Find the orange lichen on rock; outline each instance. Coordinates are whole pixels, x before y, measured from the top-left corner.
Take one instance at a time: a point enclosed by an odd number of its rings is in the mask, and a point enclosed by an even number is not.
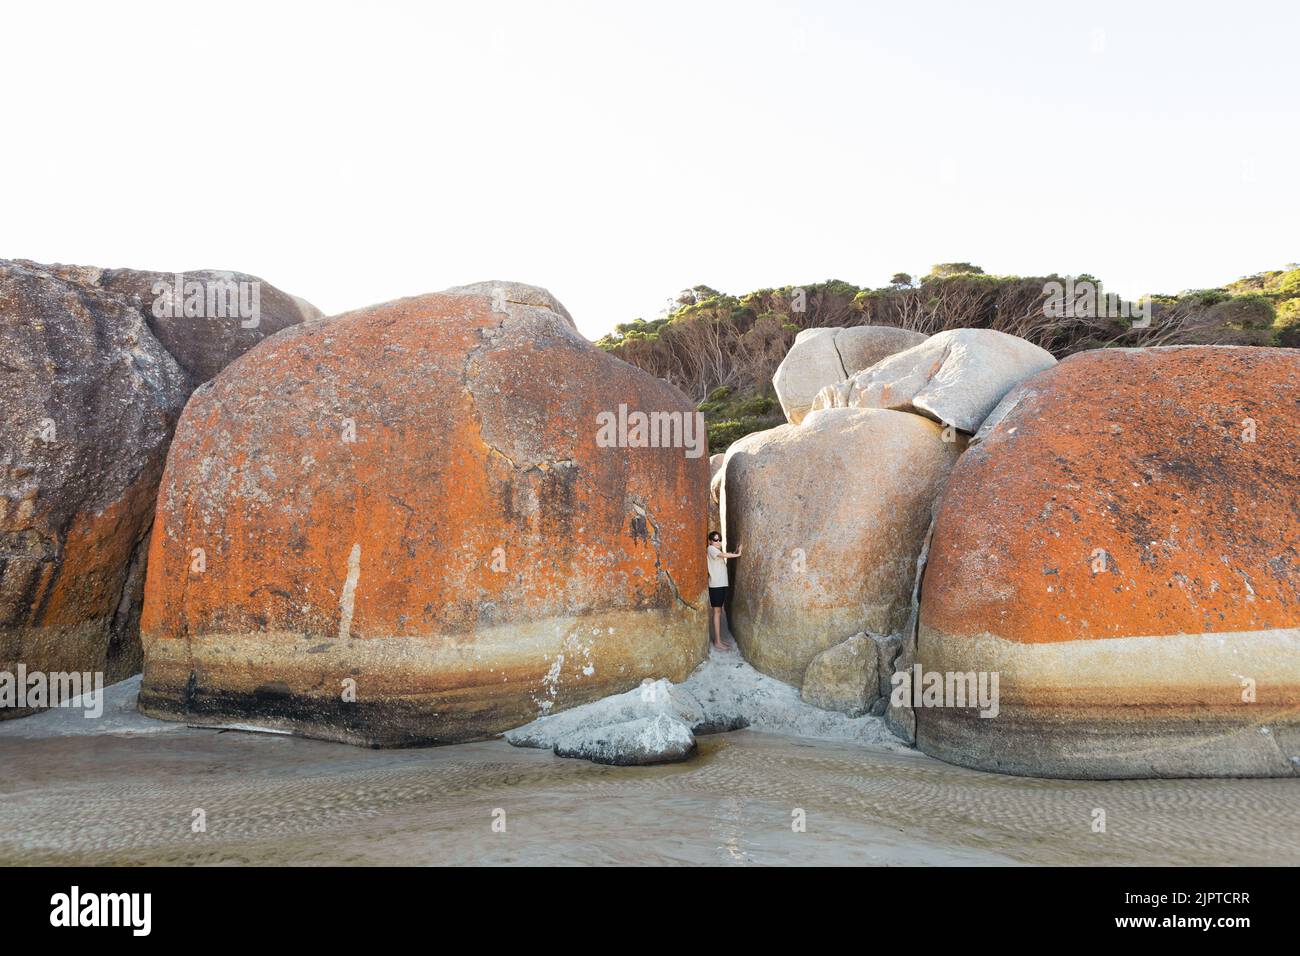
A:
[[[179,424],[160,492],[142,625],[146,658],[142,707],[161,716],[253,721],[331,738],[378,745],[452,742],[491,735],[555,709],[628,689],[647,677],[683,678],[702,657],[707,462],[681,447],[601,447],[597,416],[619,406],[690,417],[694,409],[676,389],[593,348],[557,311],[484,292],[426,294],[278,333],[196,393]]]
[[[0,514],[0,672],[100,673],[109,684],[139,672],[142,656],[138,630],[146,554],[157,491],[172,430],[193,387],[274,330],[302,321],[308,306],[250,275],[221,272],[190,273],[189,289],[200,299],[178,312],[159,309],[155,285],[178,277],[137,271],[0,259]],[[204,291],[234,289],[237,279],[255,298],[251,318],[207,313]],[[27,714],[28,708],[0,707],[0,719]]]
[[[917,659],[926,670],[1000,673],[1001,713],[991,720],[951,707],[917,709],[917,744],[934,755],[986,769],[1063,776],[1120,776],[1295,773],[1300,767],[1300,524],[1296,497],[1300,486],[1300,355],[1291,350],[1223,347],[1179,347],[1083,352],[1025,382],[1006,397],[987,430],[954,468],[937,517],[922,596]]]

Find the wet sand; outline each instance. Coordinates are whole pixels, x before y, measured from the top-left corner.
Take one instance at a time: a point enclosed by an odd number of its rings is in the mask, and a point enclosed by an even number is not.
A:
[[[0,864],[757,864],[1234,864],[1295,865],[1300,862],[1300,781],[1292,779],[1079,782],[1002,776],[954,767],[916,753],[892,753],[854,743],[806,740],[744,731],[701,738],[700,755],[683,764],[641,768],[605,767],[494,741],[433,749],[376,751],[286,736],[192,729],[161,723],[148,733],[132,732],[128,720],[114,732],[24,737],[12,721],[0,735]],[[206,833],[190,831],[195,808],[206,810]],[[1091,832],[1095,807],[1106,811],[1106,833]],[[795,808],[806,812],[806,833],[791,830]],[[493,832],[494,809],[505,810],[506,832]]]

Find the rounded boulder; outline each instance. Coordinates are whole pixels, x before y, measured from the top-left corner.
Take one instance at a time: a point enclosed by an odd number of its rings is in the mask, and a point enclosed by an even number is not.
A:
[[[890,356],[924,342],[927,336],[918,332],[889,326],[858,326],[849,328],[823,327],[804,329],[798,333],[792,346],[773,376],[773,385],[788,422],[798,425],[810,410],[817,395],[823,388],[834,385]]]
[[[820,653],[864,630],[886,635],[901,630],[908,619],[916,561],[930,522],[932,506],[964,444],[964,439],[948,440],[941,426],[920,416],[890,410],[845,408],[813,412],[798,426],[789,424],[744,436],[727,450],[721,508],[727,548],[742,547],[741,557],[732,561],[729,622],[747,661],[759,670],[798,688],[811,660]]]
[[[1073,355],[1009,393],[996,420],[953,470],[936,521],[921,600],[916,666],[937,691],[929,705],[915,707],[917,744],[930,755],[980,769],[1042,776],[1082,778],[1293,775],[1300,772],[1300,469],[1300,354],[1293,350],[1198,346],[1100,350]],[[997,678],[996,704],[980,709],[938,692],[931,675],[954,684]]]
[[[693,407],[676,389],[600,351],[575,332],[566,314],[525,302],[516,287],[509,296],[466,291],[405,299],[290,329],[273,336],[196,392],[181,418],[160,489],[142,622],[145,656],[141,709],[168,719],[241,722],[374,746],[457,742],[490,736],[550,712],[634,687],[645,678],[683,679],[703,657],[708,464],[693,436]],[[650,443],[633,412],[679,423],[676,441]]]

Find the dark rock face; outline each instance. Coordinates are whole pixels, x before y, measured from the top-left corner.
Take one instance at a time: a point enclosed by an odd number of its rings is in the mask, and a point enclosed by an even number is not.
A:
[[[187,373],[195,386],[208,380],[263,339],[287,327],[318,316],[319,311],[254,276],[243,273],[206,270],[186,272],[180,275],[124,269],[103,270],[99,283],[107,291],[125,296],[140,310],[154,335]]]
[[[14,263],[0,264],[0,403],[5,409],[0,440],[0,670],[13,670],[20,661],[31,671],[104,671],[107,682],[138,671],[141,658],[136,626],[143,578],[142,567],[156,490],[173,428],[190,390],[186,375],[150,332],[141,314],[132,305],[81,282],[72,270],[56,273]]]
[[[148,294],[158,274],[0,260],[0,499],[0,670],[14,673],[21,662],[29,672],[102,671],[108,683],[141,670],[138,625],[148,541],[158,485],[173,430],[193,386],[219,361],[228,361],[301,312],[293,299],[263,283],[259,328],[242,329],[238,317],[205,332],[199,318],[158,324],[172,335],[176,356],[151,331]],[[0,719],[26,713],[4,708]],[[180,321],[189,321],[192,332],[184,333]]]

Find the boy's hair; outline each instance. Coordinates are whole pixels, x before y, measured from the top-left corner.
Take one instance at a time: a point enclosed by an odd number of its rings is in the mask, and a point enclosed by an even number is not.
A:
[[[715,539],[720,542],[721,538],[720,532],[713,531],[709,533],[707,539],[708,543],[712,543]]]

